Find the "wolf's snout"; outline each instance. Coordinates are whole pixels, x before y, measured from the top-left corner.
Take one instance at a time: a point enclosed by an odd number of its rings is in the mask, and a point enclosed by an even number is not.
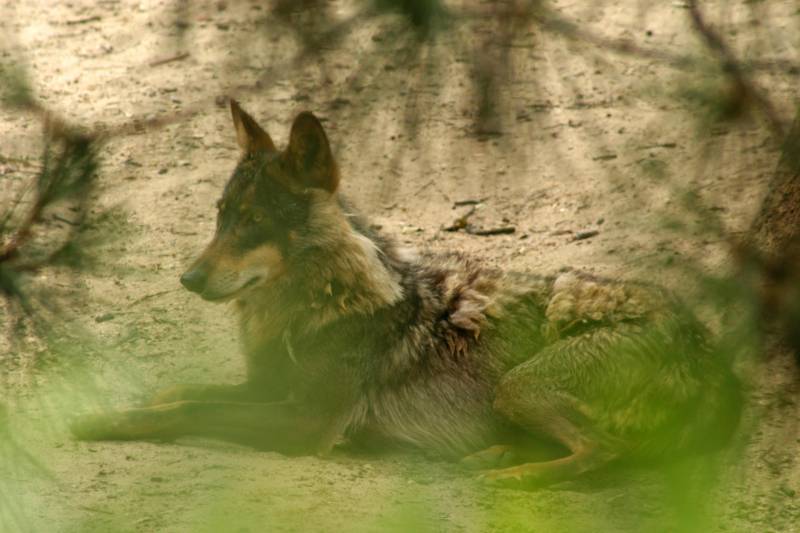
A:
[[[196,293],[200,293],[204,290],[208,278],[208,274],[205,269],[199,268],[192,268],[180,276],[180,281],[183,286],[189,290]]]

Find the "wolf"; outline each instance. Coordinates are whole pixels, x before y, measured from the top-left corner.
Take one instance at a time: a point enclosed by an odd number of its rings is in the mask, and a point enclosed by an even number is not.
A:
[[[703,325],[665,290],[648,284],[596,278],[573,270],[550,276],[499,271],[458,253],[414,255],[403,250],[359,217],[339,192],[340,172],[321,122],[309,111],[294,118],[286,148],[279,151],[265,130],[233,100],[229,102],[241,157],[220,198],[214,238],[179,280],[186,288],[209,302],[231,302],[238,317],[247,373],[244,384],[180,385],[164,389],[142,407],[82,417],[72,427],[78,439],[172,439],[190,435],[219,439],[286,454],[326,454],[341,443],[373,449],[410,446],[478,469],[484,481],[517,488],[537,487],[568,480],[622,459],[660,457],[714,449],[725,442],[737,426],[741,388],[725,357],[716,352]],[[552,444],[550,456],[537,457],[537,443]]]

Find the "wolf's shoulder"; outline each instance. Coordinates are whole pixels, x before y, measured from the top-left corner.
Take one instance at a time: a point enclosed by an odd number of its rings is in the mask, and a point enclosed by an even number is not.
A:
[[[456,326],[478,333],[481,325],[493,318],[499,319],[518,308],[520,303],[542,310],[547,322],[555,326],[586,322],[599,322],[612,323],[649,318],[674,309],[677,301],[671,293],[658,285],[627,279],[604,278],[576,269],[541,274],[508,270],[486,265],[483,261],[459,252],[434,254],[426,253],[421,256],[424,274],[436,281],[439,295],[448,311],[449,320]]]

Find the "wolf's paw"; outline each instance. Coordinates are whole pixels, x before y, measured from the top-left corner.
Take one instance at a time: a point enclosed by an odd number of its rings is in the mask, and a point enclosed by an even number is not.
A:
[[[488,448],[465,457],[460,462],[463,467],[475,470],[480,470],[510,466],[518,462],[518,455],[513,447],[509,445],[495,445]]]
[[[498,488],[503,488],[519,490],[530,488],[529,481],[523,473],[516,469],[512,468],[504,468],[498,469],[486,470],[479,474],[477,478],[479,482],[485,485]]]
[[[556,461],[520,464],[512,467],[482,471],[478,479],[484,484],[496,487],[519,490],[537,490],[574,478],[574,472],[567,463]]]
[[[74,437],[78,440],[92,441],[103,440],[123,440],[146,439],[171,440],[174,436],[172,432],[166,430],[161,415],[162,408],[141,408],[86,415],[79,417],[71,422],[70,429]]]
[[[112,440],[119,438],[119,422],[117,413],[101,413],[99,414],[83,415],[72,420],[69,425],[70,430],[75,439],[83,441]]]

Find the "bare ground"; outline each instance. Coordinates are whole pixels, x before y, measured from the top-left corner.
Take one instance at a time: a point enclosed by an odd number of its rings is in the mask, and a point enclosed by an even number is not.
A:
[[[726,270],[724,244],[697,226],[679,234],[663,228],[665,216],[691,222],[678,193],[692,188],[734,232],[747,228],[780,152],[759,120],[713,127],[696,119],[696,109],[675,95],[705,83],[700,71],[675,69],[656,59],[621,57],[533,30],[511,49],[511,83],[502,89],[502,135],[480,136],[473,133],[475,103],[469,77],[469,49],[492,31],[478,23],[446,37],[420,57],[404,58],[402,50],[374,55],[375,49],[395,50],[403,39],[379,32],[393,24],[386,18],[362,23],[328,54],[324,67],[313,60],[276,70],[251,90],[268,65],[288,65],[298,47],[288,33],[258,26],[267,11],[257,2],[197,2],[187,11],[188,28],[176,28],[176,5],[160,0],[55,3],[42,0],[0,8],[7,49],[25,57],[37,96],[48,106],[73,122],[96,128],[197,108],[202,112],[165,128],[114,139],[103,148],[99,207],[119,206],[126,214],[104,223],[121,238],[103,246],[97,272],[76,278],[60,273],[43,274],[33,282],[50,284],[82,298],[63,324],[82,344],[69,346],[80,357],[68,372],[56,364],[27,368],[34,354],[8,354],[18,365],[4,376],[14,440],[40,462],[7,466],[0,488],[5,507],[0,529],[40,531],[430,531],[683,531],[692,522],[696,530],[800,531],[800,484],[797,379],[790,362],[772,361],[766,369],[743,364],[752,399],[741,447],[708,459],[721,480],[710,494],[675,494],[661,470],[613,473],[531,494],[482,487],[454,466],[407,454],[291,458],[205,441],[170,443],[78,443],[70,439],[63,423],[71,413],[101,405],[123,406],[162,386],[182,382],[236,381],[243,374],[230,310],[208,304],[182,290],[176,279],[213,232],[216,201],[238,155],[227,109],[215,104],[217,95],[234,93],[280,144],[295,113],[308,108],[323,117],[343,172],[343,192],[376,224],[409,245],[441,250],[461,249],[505,268],[550,272],[571,266],[606,275],[655,279],[686,292],[693,288],[680,266]],[[581,7],[579,3],[553,2],[555,10],[604,37],[630,37],[652,48],[680,55],[701,50],[679,2],[646,3],[610,1]],[[743,56],[797,59],[799,15],[792,2],[708,2],[706,9]],[[2,109],[2,155],[23,158],[0,162],[2,179],[28,178],[41,146],[39,123],[29,116]],[[453,206],[462,200],[482,200],[471,221],[482,228],[514,226],[515,234],[486,237],[441,231],[470,208]],[[796,98],[796,78],[758,76],[787,117]],[[185,52],[188,57],[152,66],[153,62]],[[715,519],[697,522],[705,505]],[[580,231],[597,231],[596,236],[575,240]],[[338,16],[347,18],[350,8],[335,5]]]

